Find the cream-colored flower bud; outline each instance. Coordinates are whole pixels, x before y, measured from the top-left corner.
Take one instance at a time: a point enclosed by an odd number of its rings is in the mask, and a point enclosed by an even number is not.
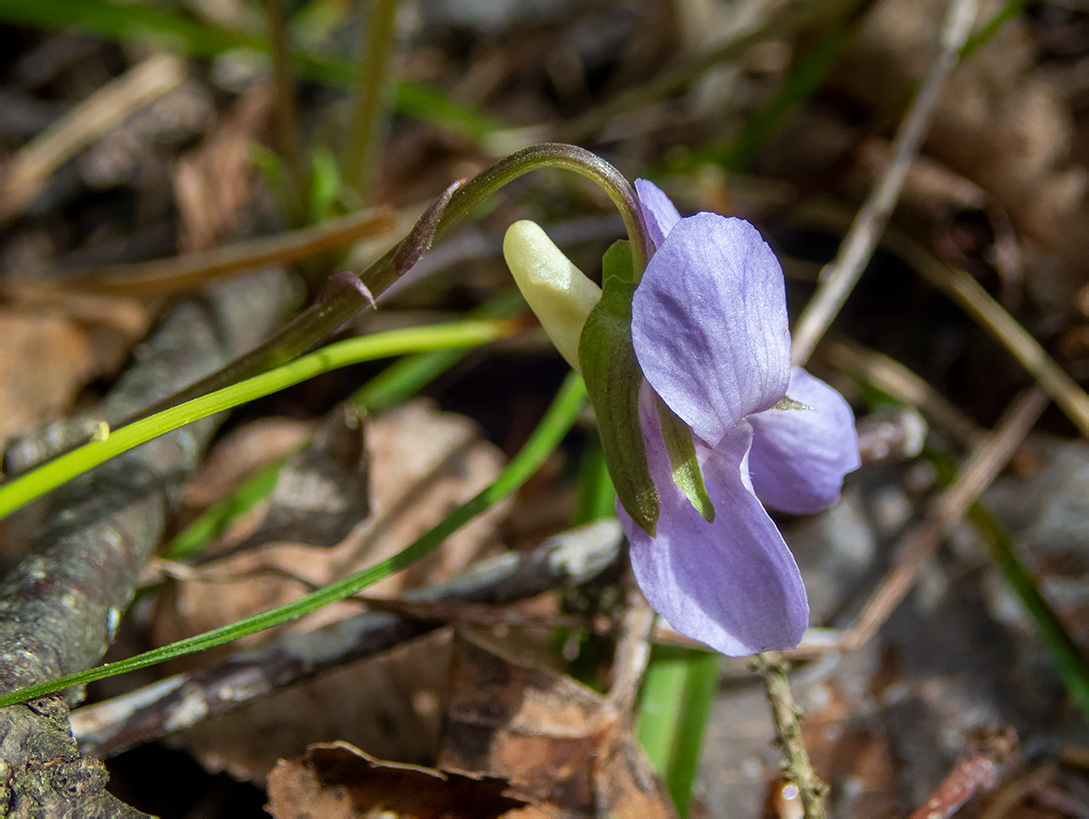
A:
[[[581,372],[578,356],[579,339],[588,315],[601,298],[601,288],[586,277],[562,252],[536,223],[529,221],[519,221],[510,227],[505,236],[503,250],[507,264],[524,297],[558,350],[577,372]]]

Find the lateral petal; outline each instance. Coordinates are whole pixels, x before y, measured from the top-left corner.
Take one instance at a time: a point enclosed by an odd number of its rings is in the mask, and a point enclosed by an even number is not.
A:
[[[792,514],[811,514],[833,505],[839,498],[845,475],[860,466],[857,435],[851,408],[838,392],[799,367],[793,367],[787,396],[813,409],[766,410],[749,418],[754,430],[753,444],[749,456],[750,476],[757,496],[770,507]]]

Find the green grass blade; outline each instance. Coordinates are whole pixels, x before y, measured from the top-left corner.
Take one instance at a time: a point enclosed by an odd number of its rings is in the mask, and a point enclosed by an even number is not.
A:
[[[266,464],[231,494],[211,504],[190,524],[173,537],[163,548],[161,554],[162,558],[176,561],[183,560],[198,553],[214,539],[224,533],[232,522],[238,519],[271,493],[277,482],[280,473],[289,456],[284,455]]]
[[[719,678],[721,657],[713,652],[660,645],[654,648],[640,694],[637,727],[637,737],[655,768],[665,777],[668,789],[681,818],[688,816],[704,736]]]
[[[0,21],[12,24],[86,33],[117,42],[134,42],[200,59],[210,59],[232,49],[245,48],[268,54],[271,48],[264,37],[217,27],[156,8],[146,2],[114,3],[107,0],[0,0]],[[401,113],[431,122],[476,141],[505,127],[504,123],[458,104],[440,92],[421,84],[403,81],[396,85],[392,105]],[[306,78],[335,86],[348,87],[354,79],[354,64],[352,60],[296,50],[293,55],[298,72]]]
[[[290,603],[237,622],[133,657],[62,677],[56,680],[16,690],[0,697],[0,708],[75,686],[156,664],[171,659],[211,648],[306,615],[324,606],[357,593],[371,584],[407,567],[435,549],[452,533],[518,489],[540,466],[559,444],[570,429],[586,400],[585,388],[580,378],[572,373],[567,378],[545,415],[523,448],[502,471],[496,480],[401,552],[375,565]]]
[[[976,503],[969,510],[968,517],[988,542],[996,563],[1007,581],[1034,622],[1064,684],[1085,720],[1089,724],[1089,658],[1073,639],[1041,591],[1035,577],[1018,558],[1012,540],[999,522],[981,504]]]
[[[0,518],[80,474],[142,443],[191,422],[273,393],[339,367],[371,360],[438,348],[471,347],[506,335],[507,323],[491,321],[463,321],[436,326],[398,330],[351,339],[330,345],[283,366],[202,397],[187,402],[121,428],[101,440],[93,441],[0,486]]]

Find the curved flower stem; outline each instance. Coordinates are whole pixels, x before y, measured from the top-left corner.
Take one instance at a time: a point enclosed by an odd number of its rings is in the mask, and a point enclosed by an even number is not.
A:
[[[329,288],[319,301],[302,313],[266,342],[218,371],[125,421],[130,422],[289,362],[330,335],[357,312],[372,305],[371,297],[376,297],[406,273],[435,240],[443,238],[487,199],[508,183],[533,170],[555,168],[573,171],[593,181],[605,190],[620,212],[629,237],[634,269],[637,278],[645,267],[650,245],[634,188],[611,164],[585,149],[561,143],[541,143],[511,154],[463,184],[449,188],[424,215],[410,234],[359,275],[358,281],[363,287],[344,286]]]

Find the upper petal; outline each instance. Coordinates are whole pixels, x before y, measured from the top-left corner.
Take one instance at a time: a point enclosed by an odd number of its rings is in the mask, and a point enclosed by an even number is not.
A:
[[[785,394],[790,375],[790,346],[783,274],[774,254],[753,226],[744,220],[702,213],[679,220],[651,259],[633,299],[632,333],[635,351],[646,378],[670,408],[713,448],[743,416],[771,408]]]
[[[809,514],[831,506],[838,500],[845,475],[861,466],[853,412],[837,391],[799,367],[793,367],[787,396],[813,409],[769,410],[749,417],[755,433],[749,460],[751,480],[758,497],[769,506],[791,514]]]
[[[655,248],[660,247],[669,232],[681,218],[680,214],[669,198],[651,181],[639,178],[635,182],[635,187],[647,227],[649,236]]]
[[[656,538],[651,538],[618,507],[618,513],[631,545],[631,559],[636,578],[651,605],[678,631],[727,655],[740,656],[767,650],[793,648],[798,644],[808,623],[808,603],[798,568],[780,533],[744,480],[745,456],[752,438],[751,428],[745,423],[732,430],[718,450],[712,452],[698,443],[707,488],[716,506],[715,523],[707,523],[669,478],[668,458],[656,419],[643,414],[651,471],[662,498]]]

